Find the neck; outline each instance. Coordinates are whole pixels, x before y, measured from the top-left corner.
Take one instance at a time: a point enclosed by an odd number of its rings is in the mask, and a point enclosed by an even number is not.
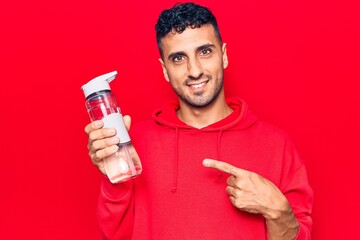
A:
[[[224,94],[220,93],[214,101],[208,105],[204,107],[194,107],[180,100],[180,109],[176,112],[179,119],[187,124],[196,128],[200,129],[219,121],[225,118],[232,113],[233,110],[228,106],[225,100]]]

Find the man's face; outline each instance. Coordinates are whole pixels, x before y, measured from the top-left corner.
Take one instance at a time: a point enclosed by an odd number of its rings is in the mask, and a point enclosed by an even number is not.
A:
[[[218,39],[212,25],[208,24],[194,29],[188,28],[180,34],[175,34],[169,33],[161,40],[161,44],[163,52],[163,57],[161,60],[165,79],[169,81],[180,100],[194,107],[202,107],[206,106],[214,100],[223,89],[223,71],[228,65],[226,50],[226,44],[221,45]]]

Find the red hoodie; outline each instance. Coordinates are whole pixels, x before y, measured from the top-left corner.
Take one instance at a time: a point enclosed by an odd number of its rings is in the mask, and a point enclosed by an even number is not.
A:
[[[286,134],[273,126],[259,120],[249,111],[246,103],[240,99],[234,98],[227,100],[228,105],[235,111],[226,118],[199,130],[182,122],[176,117],[176,111],[179,107],[179,103],[169,103],[161,110],[156,111],[151,120],[134,125],[131,130],[132,141],[142,161],[143,171],[141,176],[128,182],[114,185],[104,177],[101,187],[97,213],[100,226],[104,239],[163,240],[191,240],[195,239],[214,240],[255,240],[266,239],[266,225],[262,216],[240,211],[232,205],[225,190],[227,174],[201,166],[204,158],[211,158],[227,162],[237,167],[258,173],[274,183],[288,199],[300,224],[297,240],[311,239],[310,233],[312,222],[310,215],[312,206],[312,191],[308,183],[305,168],[291,141]]]

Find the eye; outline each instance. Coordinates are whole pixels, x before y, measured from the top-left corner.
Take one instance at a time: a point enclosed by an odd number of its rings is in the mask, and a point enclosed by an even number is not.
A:
[[[209,55],[210,53],[211,55],[212,49],[208,48],[204,48],[206,49],[201,50],[200,55],[205,56]]]
[[[184,61],[184,56],[182,55],[176,55],[171,58],[172,62],[176,62],[174,63],[181,62],[183,59]]]

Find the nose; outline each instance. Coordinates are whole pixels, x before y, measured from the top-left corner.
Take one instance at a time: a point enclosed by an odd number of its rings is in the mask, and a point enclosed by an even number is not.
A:
[[[191,79],[200,79],[203,74],[203,70],[201,62],[197,59],[196,58],[188,61],[188,77]]]

